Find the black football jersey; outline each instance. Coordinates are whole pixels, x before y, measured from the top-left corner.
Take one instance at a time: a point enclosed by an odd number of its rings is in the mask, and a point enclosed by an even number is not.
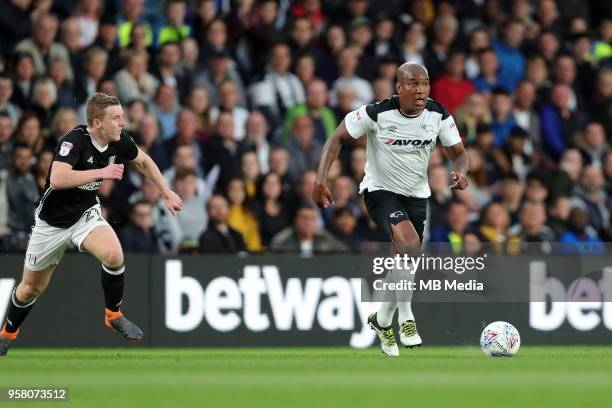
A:
[[[104,168],[110,164],[120,164],[135,159],[138,153],[138,148],[132,138],[122,131],[119,142],[110,142],[104,149],[97,145],[91,136],[86,126],[81,125],[64,135],[59,141],[55,151],[53,161],[58,161],[70,164],[74,170],[80,171]],[[43,195],[37,205],[36,212],[39,218],[45,221],[50,225],[61,228],[68,228],[77,222],[85,211],[99,202],[97,191],[103,183],[101,179],[73,188],[57,190],[52,190],[50,186],[50,167]]]

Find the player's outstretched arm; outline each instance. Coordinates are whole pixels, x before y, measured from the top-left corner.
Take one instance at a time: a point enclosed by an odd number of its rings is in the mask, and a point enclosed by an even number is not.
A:
[[[138,154],[132,162],[143,175],[153,181],[159,189],[169,211],[174,215],[182,209],[182,201],[179,196],[170,189],[157,166],[150,156],[138,149]]]
[[[347,130],[344,119],[326,142],[323,148],[312,198],[316,202],[319,207],[324,208],[330,207],[333,203],[333,199],[331,193],[326,185],[328,174],[331,166],[338,156],[342,145],[348,141],[353,139]]]
[[[83,170],[74,170],[71,164],[59,161],[54,161],[51,167],[50,182],[50,186],[52,190],[59,190],[72,188],[103,179],[114,179],[118,180],[122,178],[124,168],[123,164],[112,164],[101,169]]]
[[[467,152],[462,143],[458,143],[446,148],[454,164],[454,168],[450,175],[454,183],[449,187],[452,189],[465,190],[468,186],[468,180],[466,176],[468,170],[469,162]]]

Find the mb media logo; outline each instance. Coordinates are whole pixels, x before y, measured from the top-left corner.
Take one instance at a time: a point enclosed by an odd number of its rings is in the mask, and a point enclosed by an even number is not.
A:
[[[432,139],[423,140],[417,139],[396,139],[388,138],[385,142],[386,145],[395,146],[411,146],[414,148],[423,148],[427,146],[432,143]]]

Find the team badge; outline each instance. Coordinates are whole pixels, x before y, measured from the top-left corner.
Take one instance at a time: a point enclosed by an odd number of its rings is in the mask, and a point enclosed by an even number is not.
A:
[[[110,156],[108,162],[109,164],[113,164],[115,163],[116,155],[112,155],[114,156]]]
[[[67,156],[72,148],[73,148],[73,144],[69,142],[63,141],[65,142],[62,142],[59,153],[62,156]]]

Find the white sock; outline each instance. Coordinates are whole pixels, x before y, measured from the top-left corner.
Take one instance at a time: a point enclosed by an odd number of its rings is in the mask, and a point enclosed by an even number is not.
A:
[[[414,316],[411,307],[411,303],[413,292],[409,290],[397,290],[396,293],[398,316],[398,322],[400,325],[407,320],[414,320]],[[410,269],[399,269],[394,271],[395,282],[406,281],[415,282],[415,274],[412,273],[412,265],[409,265]]]
[[[394,301],[386,301],[382,303],[380,308],[377,313],[376,318],[378,325],[383,328],[387,328],[391,326],[393,321],[393,317],[395,313],[397,307],[397,303]]]
[[[411,302],[398,302],[397,306],[398,310],[398,321],[400,325],[405,321],[408,320],[413,320],[414,322],[414,317],[411,306]]]

